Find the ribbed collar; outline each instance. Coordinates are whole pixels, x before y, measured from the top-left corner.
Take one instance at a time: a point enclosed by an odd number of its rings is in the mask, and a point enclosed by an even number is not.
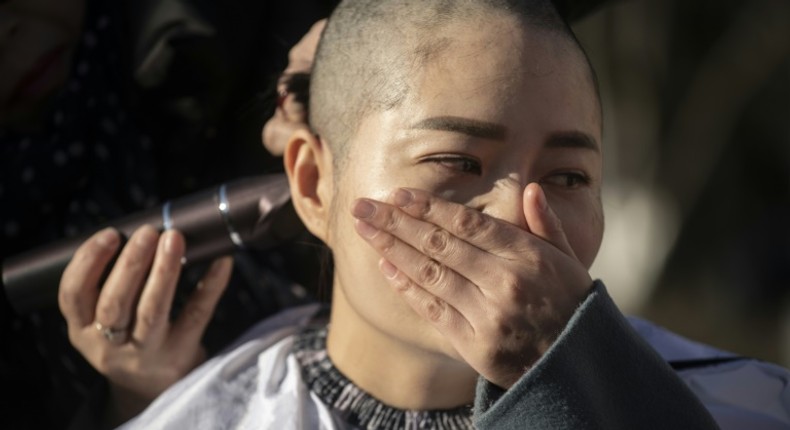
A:
[[[468,406],[444,410],[405,410],[389,406],[375,398],[357,386],[334,366],[326,351],[327,328],[308,328],[297,335],[293,348],[293,353],[300,364],[303,378],[312,392],[316,395],[344,421],[355,427],[371,429],[472,429],[472,407]]]

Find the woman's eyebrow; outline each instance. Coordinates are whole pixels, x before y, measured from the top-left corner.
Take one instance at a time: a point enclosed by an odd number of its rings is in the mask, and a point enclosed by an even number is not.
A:
[[[504,141],[507,134],[507,128],[499,124],[466,118],[453,116],[442,116],[438,117],[432,117],[424,119],[412,125],[410,129],[418,129],[448,131],[460,133],[475,137],[494,140]]]
[[[545,148],[573,148],[588,149],[596,152],[600,152],[599,146],[594,138],[588,134],[576,131],[570,131],[568,132],[557,132],[550,135],[545,142]]]

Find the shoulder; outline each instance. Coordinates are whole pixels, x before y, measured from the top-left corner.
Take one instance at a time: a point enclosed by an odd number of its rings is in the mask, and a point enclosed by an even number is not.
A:
[[[283,330],[289,334],[291,334],[299,328],[307,326],[315,316],[321,312],[322,308],[321,304],[315,303],[284,310],[255,324],[216,356],[221,356],[239,348],[246,344],[253,344],[264,347],[272,343],[272,337],[277,338],[279,333]]]
[[[629,321],[638,334],[659,353],[704,405],[723,429],[750,428],[772,429],[787,428],[790,424],[790,371],[782,367],[714,348],[682,337],[650,322],[629,316]]]
[[[256,392],[277,390],[277,386],[287,379],[299,379],[289,368],[287,360],[293,341],[293,335],[309,324],[321,307],[317,304],[290,309],[264,320],[253,327],[228,347],[207,361],[159,396],[145,411],[122,427],[126,429],[137,428],[185,428],[200,429],[236,427],[244,420],[254,401],[258,398]]]

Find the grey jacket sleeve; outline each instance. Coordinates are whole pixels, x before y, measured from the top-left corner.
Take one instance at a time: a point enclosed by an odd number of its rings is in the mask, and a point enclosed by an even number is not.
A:
[[[576,311],[559,337],[549,350],[514,386],[505,391],[481,378],[478,384],[475,406],[475,424],[478,429],[712,429],[718,428],[709,413],[664,360],[636,333],[611,300],[601,282],[596,281],[589,295]]]

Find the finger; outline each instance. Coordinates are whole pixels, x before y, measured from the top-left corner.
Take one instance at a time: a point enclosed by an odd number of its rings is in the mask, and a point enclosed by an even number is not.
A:
[[[529,252],[535,242],[532,237],[519,227],[487,215],[479,211],[457,203],[447,201],[422,190],[402,188],[395,191],[390,197],[390,201],[404,212],[413,217],[435,224],[468,243],[492,254],[512,260],[521,260],[525,252]]]
[[[446,230],[432,223],[416,218],[392,205],[368,199],[358,199],[352,208],[352,213],[357,219],[366,222],[362,224],[357,223],[358,230],[364,238],[374,240],[377,249],[391,255],[382,254],[390,261],[397,264],[414,262],[414,248],[426,256],[451,268],[474,282],[474,274],[485,272],[488,264],[493,264],[492,255],[451,234]],[[375,229],[387,232],[406,245],[397,242],[385,235],[374,237]],[[394,258],[395,253],[400,253],[402,258]],[[365,229],[360,232],[359,227]]]
[[[549,205],[545,193],[540,185],[536,183],[530,183],[526,188],[524,192],[524,213],[530,230],[533,234],[550,243],[565,253],[570,256],[575,257],[575,253],[569,243],[562,227],[562,222]]]
[[[357,231],[388,263],[380,268],[396,268],[398,274],[402,273],[417,285],[463,312],[470,313],[467,317],[475,317],[480,307],[475,305],[482,299],[482,295],[478,287],[463,276],[448,266],[437,261],[402,240],[401,237],[409,237],[410,231],[419,231],[420,227],[413,224],[428,224],[400,214],[403,218],[398,227],[392,232],[381,230],[362,220],[357,220],[355,224]],[[443,233],[442,238],[449,238],[449,234],[432,227],[435,232]],[[384,273],[385,277],[391,278],[394,273]],[[449,252],[448,256],[453,256],[458,253]],[[411,228],[404,226],[411,223]],[[477,254],[482,252],[476,249]]]
[[[379,228],[392,232],[401,227],[401,220],[414,219],[432,226],[422,231],[407,230],[405,234],[396,235],[434,258],[451,267],[475,283],[479,280],[473,274],[487,274],[491,267],[502,263],[496,259],[503,258],[512,261],[522,261],[533,252],[536,244],[542,241],[520,228],[482,213],[474,209],[436,197],[424,191],[409,189],[399,189],[392,193],[389,199],[400,211],[392,211],[390,205],[368,199],[380,212],[373,215],[372,219],[377,219],[372,224]],[[447,247],[441,233],[436,233],[437,228],[449,233],[448,237],[458,240],[447,240]],[[402,217],[396,216],[400,213],[407,215]]]
[[[426,290],[415,283],[386,259],[382,258],[379,263],[380,269],[383,273],[388,274],[387,279],[392,287],[418,315],[432,324],[444,335],[450,339],[462,342],[474,338],[474,327],[466,317],[449,303]]]
[[[114,228],[107,228],[95,234],[79,247],[64,271],[60,284],[58,297],[60,309],[70,328],[81,328],[91,324],[94,320],[96,305],[99,293],[98,284],[107,266],[117,251],[120,241],[120,234]]]
[[[298,126],[302,124],[306,124],[306,111],[304,105],[297,101],[296,95],[292,94],[288,94],[284,101],[282,110],[284,115],[284,119],[288,122],[294,123],[293,126]]]
[[[409,206],[412,210],[422,202],[427,210],[417,209],[418,213],[431,213],[427,218],[446,216],[462,220],[456,223],[443,221],[445,225],[464,226],[487,224],[484,228],[467,234],[504,255],[496,255],[480,245],[469,243],[434,223],[419,219],[400,209],[388,204],[368,199],[358,199],[352,209],[353,215],[376,229],[386,232],[423,254],[449,268],[470,282],[474,287],[463,288],[458,302],[452,301],[448,294],[429,288],[430,291],[466,311],[477,307],[468,307],[462,303],[479,303],[489,290],[498,290],[503,285],[518,285],[509,271],[492,269],[523,264],[534,259],[534,251],[528,243],[532,237],[526,232],[514,226],[494,219],[471,209],[439,199],[434,199],[427,194],[418,199],[413,199],[414,204]],[[359,233],[375,247],[381,254],[402,270],[406,270],[414,279],[417,284],[425,286],[420,280],[429,278],[434,271],[426,261],[408,254],[397,242],[385,235],[375,236],[375,231],[368,229],[363,225],[358,225],[364,229]],[[502,238],[497,228],[517,230]],[[404,201],[395,192],[395,204]],[[522,250],[518,256],[515,250]],[[533,242],[541,242],[535,237]]]
[[[289,52],[289,63],[285,72],[302,72],[311,70],[317,47],[322,32],[326,25],[326,19],[322,19],[313,24],[309,31],[301,39]]]
[[[180,233],[174,230],[168,230],[160,236],[153,264],[142,292],[137,308],[133,337],[136,341],[142,344],[155,343],[157,338],[161,339],[167,328],[174,295],[181,271],[181,263],[185,248],[184,238]]]
[[[140,228],[133,233],[117,260],[99,296],[96,311],[96,321],[106,327],[119,328],[126,328],[130,322],[133,308],[144,279],[145,279],[152,263],[159,235],[153,227],[147,225]]]
[[[229,281],[233,265],[233,258],[228,256],[215,260],[199,283],[179,315],[172,328],[171,333],[174,339],[178,339],[187,344],[200,342],[201,337],[213,315],[216,306]]]

